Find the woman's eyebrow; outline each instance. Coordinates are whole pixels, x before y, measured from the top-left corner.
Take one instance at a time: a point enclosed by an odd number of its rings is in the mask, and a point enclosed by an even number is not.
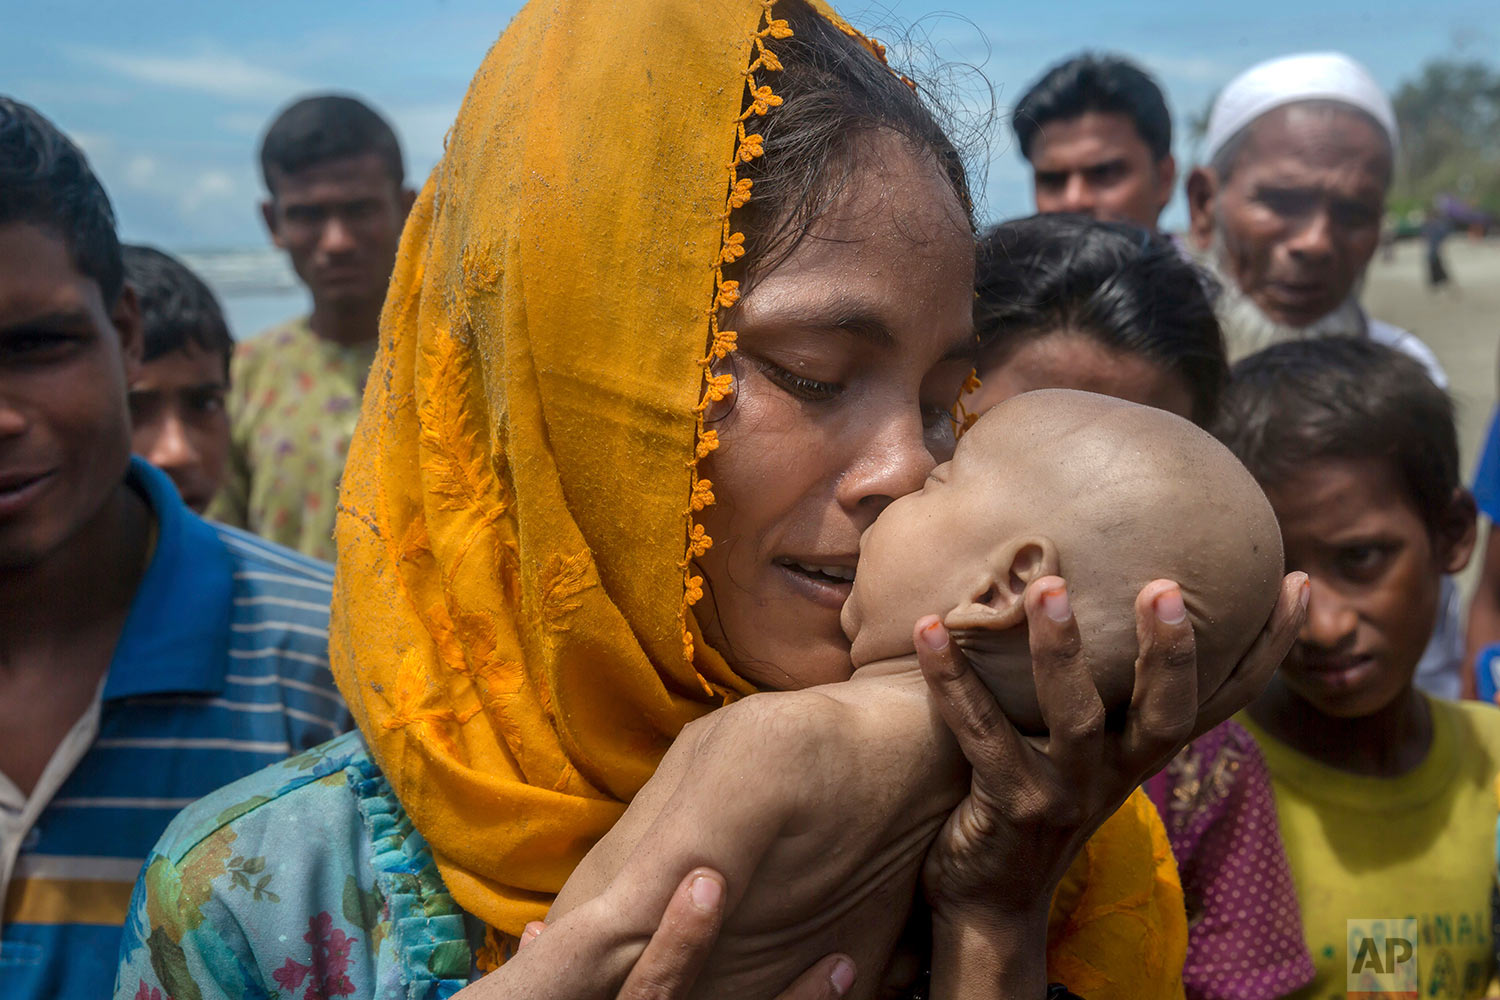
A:
[[[890,349],[898,344],[899,338],[878,311],[853,305],[845,307],[833,305],[820,308],[813,306],[806,309],[791,308],[783,312],[758,318],[758,322],[783,328],[836,331],[881,349]],[[939,361],[946,362],[971,359],[975,354],[977,348],[973,328],[968,328],[956,335],[950,347]]]
[[[876,312],[859,309],[844,309],[835,308],[824,310],[794,311],[777,318],[781,325],[817,330],[838,331],[874,346],[885,348],[893,347],[898,339],[887,323]]]

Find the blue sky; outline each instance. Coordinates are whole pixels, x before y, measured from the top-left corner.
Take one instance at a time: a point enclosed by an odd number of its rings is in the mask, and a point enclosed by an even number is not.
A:
[[[413,2],[186,0],[56,0],[10,6],[0,38],[0,90],[36,105],[82,143],[116,203],[123,236],[181,250],[258,246],[264,242],[255,206],[261,195],[254,155],[259,134],[270,114],[291,98],[306,91],[335,89],[362,94],[389,115],[404,141],[410,173],[419,179],[431,168],[473,70],[519,4],[516,0],[420,0]],[[1184,125],[1236,71],[1263,58],[1298,50],[1339,48],[1364,61],[1383,85],[1393,88],[1429,58],[1458,51],[1477,57],[1496,51],[1500,33],[1493,0],[1262,0],[1231,5],[1215,0],[1074,0],[1022,3],[969,0],[849,0],[840,7],[856,24],[889,40],[894,25],[912,25],[938,60],[970,64],[982,74],[958,73],[959,104],[970,112],[987,110],[991,88],[1001,115],[1047,64],[1085,47],[1131,54],[1160,77],[1179,124],[1179,159],[1192,159]],[[996,219],[1029,210],[1027,180],[1005,130],[996,126],[979,148],[984,215]],[[1168,223],[1180,219],[1180,204],[1169,210]]]

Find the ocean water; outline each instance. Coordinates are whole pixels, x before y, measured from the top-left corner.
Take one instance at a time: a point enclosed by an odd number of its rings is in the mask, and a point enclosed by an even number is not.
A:
[[[277,323],[308,311],[311,306],[306,293],[283,254],[271,247],[172,252],[206,282],[220,300],[232,335],[237,339],[245,339]]]

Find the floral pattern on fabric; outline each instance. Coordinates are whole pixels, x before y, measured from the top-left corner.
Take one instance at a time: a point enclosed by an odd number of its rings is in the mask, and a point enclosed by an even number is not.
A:
[[[358,939],[333,926],[332,916],[327,910],[309,919],[310,930],[302,938],[312,946],[311,964],[304,964],[288,956],[283,966],[272,973],[272,978],[287,990],[295,992],[301,988],[304,980],[310,980],[302,1000],[326,1000],[330,997],[352,995],[355,987],[346,974],[350,964],[349,953]]]
[[[183,811],[158,844],[137,886],[124,936],[115,995],[120,1000],[329,1000],[351,996],[376,1000],[443,1000],[469,982],[482,929],[459,910],[445,888],[424,840],[412,827],[356,734],[350,734],[229,786]]]
[[[231,425],[231,449],[227,481],[207,512],[212,518],[237,526],[317,558],[333,561],[335,554],[333,536],[339,484],[376,347],[376,341],[346,346],[318,338],[304,316],[237,344],[232,361],[231,387],[227,403]]]

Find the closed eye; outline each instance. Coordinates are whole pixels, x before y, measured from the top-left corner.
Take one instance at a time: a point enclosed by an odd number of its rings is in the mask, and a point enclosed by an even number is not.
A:
[[[768,361],[760,360],[761,371],[774,383],[790,394],[798,398],[815,402],[831,400],[839,395],[844,389],[842,384],[817,380],[799,375]]]

